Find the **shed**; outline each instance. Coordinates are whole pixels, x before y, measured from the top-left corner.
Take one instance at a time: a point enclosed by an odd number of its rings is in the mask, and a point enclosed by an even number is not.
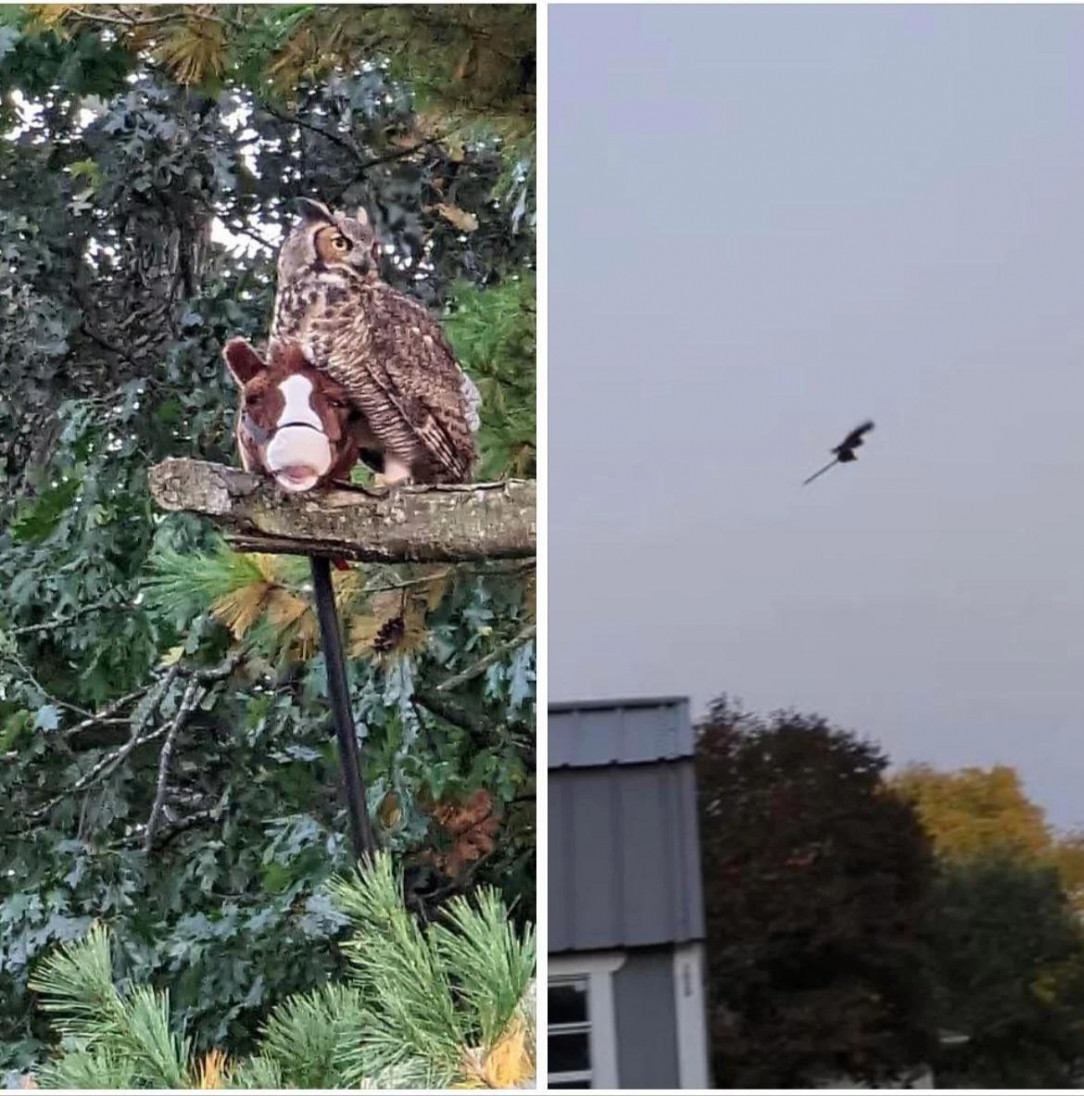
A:
[[[696,807],[693,731],[686,698],[654,698],[634,700],[551,704],[548,723],[549,941],[549,1088],[709,1088],[705,1002],[704,917]]]

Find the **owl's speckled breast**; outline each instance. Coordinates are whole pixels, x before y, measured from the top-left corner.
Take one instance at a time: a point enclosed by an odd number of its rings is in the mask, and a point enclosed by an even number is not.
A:
[[[276,298],[271,335],[272,339],[293,338],[304,341],[328,321],[340,321],[345,311],[355,316],[361,311],[365,279],[346,268],[311,272],[294,279],[280,288]]]

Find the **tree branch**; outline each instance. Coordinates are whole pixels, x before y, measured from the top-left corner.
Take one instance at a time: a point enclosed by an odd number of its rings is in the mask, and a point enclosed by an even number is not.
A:
[[[138,706],[131,716],[131,729],[127,742],[101,759],[68,789],[28,814],[28,821],[35,822],[46,816],[55,806],[75,793],[87,790],[113,773],[136,748],[180,730],[191,711],[207,691],[207,687],[228,677],[248,653],[248,647],[241,647],[216,667],[200,669],[186,668],[177,663],[151,688],[141,711]],[[172,722],[144,734],[145,729],[153,720],[158,708],[179,675],[190,679],[180,706]],[[148,690],[146,688],[121,698],[99,713],[67,732],[83,729],[112,716],[118,709]],[[194,688],[200,690],[200,697],[186,710],[186,705]],[[176,721],[184,714],[180,726]]]
[[[55,707],[64,708],[88,719],[94,718],[92,713],[81,707],[70,703],[54,696],[45,688],[30,669],[15,651],[8,651],[0,655],[0,662],[5,662],[19,670],[27,681],[49,702]]]
[[[156,830],[154,837],[155,848],[159,851],[181,834],[191,829],[209,822],[216,823],[222,818],[221,802],[219,805],[197,811],[167,826],[159,826]]]
[[[145,827],[143,842],[143,849],[145,853],[150,851],[165,802],[170,761],[177,735],[187,722],[190,715],[207,691],[199,678],[194,675],[187,685],[183,697],[168,731],[160,753],[155,799]]]
[[[499,740],[500,736],[493,728],[485,726],[470,716],[457,706],[451,703],[442,696],[431,691],[415,689],[412,700],[438,718],[469,733],[476,742],[487,745]]]
[[[378,491],[344,485],[298,495],[285,494],[265,478],[220,465],[174,457],[152,468],[149,477],[152,495],[161,509],[201,514],[225,530],[239,550],[325,556],[369,562],[453,562],[534,556],[536,543],[535,485],[533,481],[395,488]]]
[[[351,153],[359,162],[363,161],[360,149],[349,139],[312,123],[279,110],[271,104],[263,103],[260,108],[281,121],[313,132],[338,145]]]
[[[442,693],[450,691],[482,674],[490,666],[499,661],[512,651],[534,638],[536,631],[536,624],[531,624],[523,629],[511,640],[501,645],[467,669],[441,682],[436,688],[437,693]]]
[[[235,219],[224,223],[231,233],[246,235],[263,247],[273,252],[277,250],[277,245],[268,242],[248,227],[241,223],[239,219]]]
[[[186,17],[185,13],[180,11],[160,16],[137,16],[124,13],[123,17],[112,16],[98,12],[81,8],[73,8],[70,14],[89,21],[124,27],[129,30],[152,25],[156,25]],[[214,19],[217,23],[222,21],[208,14],[197,11],[193,13],[202,19]],[[114,5],[114,10],[122,7],[119,5]]]
[[[120,608],[115,600],[107,598],[78,608],[63,616],[57,617],[34,624],[18,626],[10,629],[9,634],[18,635],[23,635],[46,631],[64,626],[92,612],[105,608]]]
[[[63,729],[62,733],[66,738],[89,729],[94,726],[109,723],[118,722],[115,718],[119,710],[146,693],[151,686],[147,685],[112,702],[107,707],[69,728]],[[129,722],[124,719],[119,722]]]
[[[175,664],[156,686],[141,716],[137,719],[133,713],[132,729],[127,742],[115,751],[103,758],[69,788],[27,816],[30,821],[35,821],[45,816],[56,805],[76,792],[85,790],[106,777],[118,767],[136,747],[150,741],[164,733],[162,728],[141,738],[142,730],[153,717],[158,706],[180,671],[180,667]]]
[[[446,135],[440,134],[423,140],[412,145],[397,149],[393,151],[361,161],[359,165],[359,170],[364,171],[374,166],[399,160],[407,157],[414,153],[437,144],[444,140]]]

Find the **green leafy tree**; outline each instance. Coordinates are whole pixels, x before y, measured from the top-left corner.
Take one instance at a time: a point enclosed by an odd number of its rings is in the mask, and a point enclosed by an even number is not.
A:
[[[1084,1052],[1084,928],[1061,887],[1056,870],[1027,864],[1002,854],[942,864],[935,889],[929,936],[935,960],[935,1012],[940,1028],[958,1038],[942,1047],[936,1063],[938,1087],[1048,1089],[1078,1087]]]
[[[236,395],[219,356],[227,337],[266,333],[274,290],[274,247],[298,194],[370,209],[388,250],[383,275],[443,316],[458,353],[483,392],[483,475],[534,475],[534,202],[531,127],[508,128],[530,99],[534,55],[510,14],[449,15],[419,6],[388,18],[381,38],[352,10],[317,5],[219,8],[62,5],[0,12],[0,438],[0,929],[0,1069],[23,1070],[40,1054],[48,1030],[28,1006],[28,970],[52,946],[81,938],[95,918],[109,922],[117,976],[165,992],[198,1053],[223,1043],[243,1054],[274,1002],[322,983],[344,963],[336,941],[346,927],[321,887],[349,862],[333,738],[303,561],[236,555],[193,517],[157,515],[147,492],[147,469],[168,455],[232,462]],[[351,640],[353,701],[380,838],[405,867],[410,908],[421,917],[480,882],[498,887],[521,920],[533,916],[534,570],[488,564],[451,569],[359,568],[338,580]],[[446,43],[498,40],[523,80],[490,84],[467,63],[442,99],[430,92],[450,63]],[[430,33],[403,42],[430,13]]]
[[[934,870],[930,846],[911,807],[891,793],[882,779],[888,760],[877,748],[812,716],[780,712],[766,721],[742,712],[724,698],[714,703],[698,731],[697,763],[709,962],[709,1023],[715,1081],[725,1087],[808,1087],[844,1077],[884,1083],[929,1060],[933,1031],[928,998],[927,950],[921,933]]]

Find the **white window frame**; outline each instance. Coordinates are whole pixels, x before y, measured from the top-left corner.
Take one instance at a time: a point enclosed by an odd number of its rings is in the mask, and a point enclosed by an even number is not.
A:
[[[585,1080],[590,1088],[613,1089],[620,1087],[619,1078],[614,997],[612,976],[626,961],[625,952],[598,952],[570,955],[549,956],[548,975],[550,984],[580,980],[587,983],[587,1018],[590,1071],[586,1076],[581,1072],[572,1073],[548,1074],[547,1083]],[[561,1025],[554,1031],[570,1030]]]

